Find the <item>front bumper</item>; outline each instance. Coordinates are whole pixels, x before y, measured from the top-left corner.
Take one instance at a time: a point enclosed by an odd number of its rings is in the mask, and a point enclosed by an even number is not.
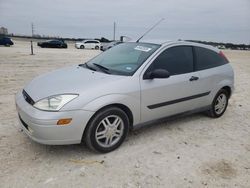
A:
[[[62,111],[54,112],[42,111],[35,108],[24,100],[24,97],[20,91],[16,96],[16,106],[19,118],[19,122],[24,132],[33,140],[39,143],[50,145],[60,145],[73,144],[80,143],[82,138],[83,132],[87,124],[87,123],[94,113],[95,112],[82,110]],[[73,118],[69,125],[57,125],[57,120],[65,118]]]

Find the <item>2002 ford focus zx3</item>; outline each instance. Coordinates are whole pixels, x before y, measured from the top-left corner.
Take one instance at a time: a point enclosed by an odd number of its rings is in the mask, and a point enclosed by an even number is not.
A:
[[[128,133],[129,129],[137,125],[170,116],[190,112],[206,111],[212,117],[220,117],[225,111],[234,87],[234,75],[233,70],[223,53],[213,47],[185,41],[178,41],[158,44],[138,42],[124,43],[110,49],[95,57],[86,63],[75,66],[60,69],[35,78],[21,91],[16,96],[16,104],[21,127],[30,138],[40,143],[54,145],[75,144],[84,141],[91,149],[101,152],[110,152],[121,145]]]

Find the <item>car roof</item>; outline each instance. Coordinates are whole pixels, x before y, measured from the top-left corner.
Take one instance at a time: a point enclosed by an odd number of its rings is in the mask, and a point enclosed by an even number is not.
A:
[[[94,41],[101,42],[99,40],[91,39],[85,39],[87,40],[83,40],[83,42],[90,41]]]
[[[181,40],[177,40],[179,41],[170,41],[163,43],[162,42],[162,46],[166,46],[174,44],[179,45],[183,45],[194,46],[206,48],[216,51],[217,51],[217,48],[213,47],[213,46],[200,43],[193,42]]]
[[[161,45],[163,47],[174,45],[180,45],[195,46],[205,48],[212,50],[216,52],[220,52],[218,51],[220,50],[210,45],[208,45],[200,43],[193,42],[182,40],[164,40],[166,41],[160,40],[144,40],[140,42],[143,43],[148,43]]]
[[[4,36],[0,36],[1,39],[11,39],[11,38]]]
[[[56,39],[49,39],[51,40],[46,40],[46,42],[57,41]]]

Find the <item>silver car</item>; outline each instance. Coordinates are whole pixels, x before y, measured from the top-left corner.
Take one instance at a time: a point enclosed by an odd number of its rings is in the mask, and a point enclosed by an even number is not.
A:
[[[130,42],[118,45],[92,59],[87,63],[60,69],[35,78],[16,95],[16,104],[21,126],[25,133],[33,140],[40,143],[54,145],[75,144],[84,141],[90,149],[100,152],[110,152],[122,144],[130,129],[137,125],[175,115],[184,113],[205,111],[210,116],[216,118],[222,116],[227,107],[229,99],[234,89],[234,74],[231,66],[222,52],[210,46],[182,41],[159,44]]]
[[[121,41],[115,41],[108,43],[105,45],[101,46],[101,51],[105,51],[113,47],[122,43],[124,42]]]

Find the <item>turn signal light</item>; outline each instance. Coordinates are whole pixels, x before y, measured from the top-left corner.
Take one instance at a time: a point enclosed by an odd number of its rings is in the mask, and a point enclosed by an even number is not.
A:
[[[61,119],[57,121],[57,125],[65,125],[69,124],[72,120],[72,118],[69,118],[65,119]]]

